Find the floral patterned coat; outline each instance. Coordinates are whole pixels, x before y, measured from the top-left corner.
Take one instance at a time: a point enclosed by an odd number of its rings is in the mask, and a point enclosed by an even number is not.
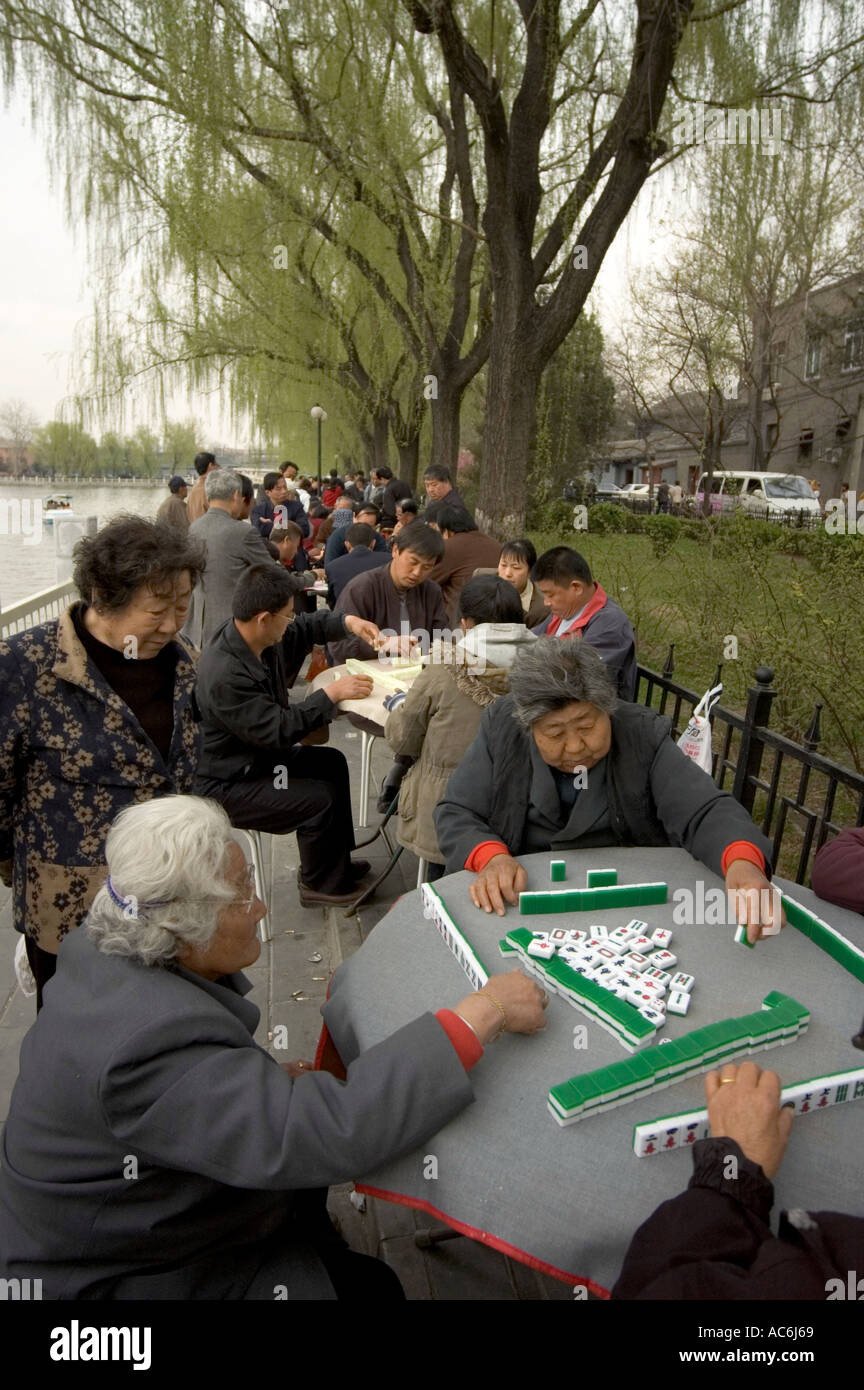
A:
[[[12,884],[15,927],[25,932],[44,950],[55,954],[63,937],[81,923],[105,875],[104,844],[112,820],[127,806],[164,795],[190,792],[198,757],[199,729],[193,718],[192,694],[195,681],[195,649],[179,637],[174,696],[174,727],[167,764],[126,704],[113,690],[89,658],[74,629],[71,607],[60,618],[0,642],[0,878]]]

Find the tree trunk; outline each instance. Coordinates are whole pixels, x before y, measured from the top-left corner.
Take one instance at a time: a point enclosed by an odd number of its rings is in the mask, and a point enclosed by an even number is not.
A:
[[[396,441],[399,463],[398,471],[400,479],[410,486],[416,492],[419,460],[419,433],[406,443]]]
[[[537,404],[542,371],[532,365],[522,350],[523,346],[517,334],[511,334],[502,342],[503,333],[494,334],[490,356],[481,483],[476,513],[479,529],[502,540],[517,538],[524,532],[526,505],[526,476],[535,445],[537,426]]]
[[[374,468],[377,469],[388,465],[389,419],[387,414],[379,414],[373,417],[373,446]]]
[[[459,454],[461,406],[466,386],[449,381],[443,373],[437,380],[438,396],[430,401],[432,429],[431,463],[449,468],[454,477]]]

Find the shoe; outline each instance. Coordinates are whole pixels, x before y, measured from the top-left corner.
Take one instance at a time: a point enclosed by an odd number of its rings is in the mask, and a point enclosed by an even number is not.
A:
[[[357,860],[351,860],[351,873],[354,878],[358,880],[366,876],[372,867],[370,861],[359,859]]]
[[[341,894],[323,893],[306,886],[303,882],[298,880],[298,891],[301,905],[306,906],[328,905],[341,906],[347,906],[354,902],[360,894],[356,886],[349,891]]]

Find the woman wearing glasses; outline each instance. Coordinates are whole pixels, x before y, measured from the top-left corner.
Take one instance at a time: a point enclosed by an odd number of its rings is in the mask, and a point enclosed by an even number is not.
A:
[[[21,1068],[4,1131],[0,1194],[0,1277],[40,1277],[45,1299],[267,1299],[400,1298],[402,1290],[387,1266],[348,1251],[325,1217],[326,1186],[353,1178],[423,1143],[474,1099],[468,1071],[481,1059],[484,1045],[504,1030],[529,1034],[545,1026],[541,988],[517,971],[491,978],[485,989],[451,1008],[425,1014],[353,1061],[344,1082],[298,1063],[281,1066],[253,1040],[260,1011],[243,997],[252,986],[240,972],[261,953],[256,927],[265,912],[225,812],[213,801],[174,795],[126,809],[110,829],[106,844],[108,880],[96,895],[85,926],[62,942],[55,979],[21,1051]]]

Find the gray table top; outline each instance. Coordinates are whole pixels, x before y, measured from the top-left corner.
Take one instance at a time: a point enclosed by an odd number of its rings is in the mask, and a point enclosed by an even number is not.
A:
[[[663,1115],[705,1107],[703,1081],[689,1080],[561,1129],[546,1109],[549,1086],[629,1055],[611,1035],[559,997],[551,997],[546,1031],[529,1038],[509,1034],[486,1052],[471,1074],[476,1101],[418,1151],[361,1177],[365,1185],[431,1213],[548,1272],[606,1290],[615,1282],[631,1237],[658,1205],[685,1189],[692,1170],[691,1155],[684,1149],[639,1160],[632,1151],[632,1126]],[[466,891],[473,876],[463,871],[434,885],[491,974],[514,967],[499,954],[498,940],[518,925],[539,929],[601,921],[611,930],[637,916],[655,927],[671,927],[678,968],[697,977],[688,1017],[670,1018],[659,1037],[674,1038],[702,1025],[757,1009],[770,989],[790,994],[811,1010],[809,1030],[791,1045],[755,1054],[756,1062],[777,1071],[784,1086],[820,1074],[862,1066],[862,1055],[849,1042],[861,1025],[864,987],[793,927],[749,950],[735,943],[731,925],[675,925],[673,890],[722,887],[723,881],[681,849],[609,849],[555,853],[567,863],[566,886],[583,887],[587,868],[615,867],[621,884],[663,880],[670,886],[666,905],[524,918],[512,907],[503,919],[475,909]],[[369,1048],[425,1010],[453,1006],[471,990],[461,969],[422,910],[417,891],[404,895],[335,977],[325,1015],[335,1045],[347,1055]],[[861,1156],[864,1151],[864,1102],[796,1118],[786,1157],[776,1181],[775,1224],[780,1208],[831,1209],[864,1217]],[[862,917],[831,906],[804,888],[776,879],[780,887],[858,944],[864,945]],[[523,857],[530,890],[549,888],[549,853]],[[574,1027],[587,1026],[587,1047],[574,1049]]]

